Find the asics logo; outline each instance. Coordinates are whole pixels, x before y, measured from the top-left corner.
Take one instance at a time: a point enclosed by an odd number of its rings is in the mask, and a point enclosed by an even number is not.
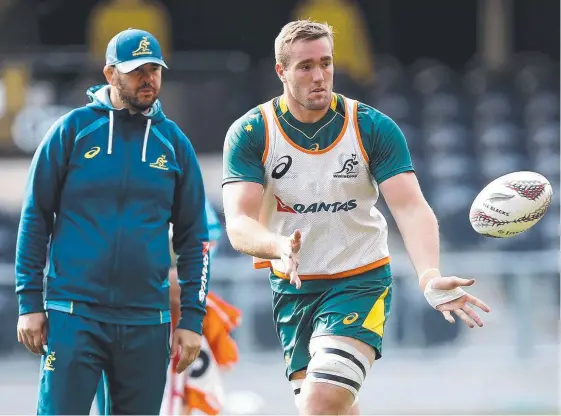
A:
[[[91,159],[98,155],[101,149],[100,147],[96,146],[94,147],[92,147],[89,151],[84,154],[84,158],[89,159]]]
[[[344,324],[347,325],[354,323],[358,318],[359,317],[358,313],[354,312],[346,316],[343,321]]]
[[[292,163],[292,159],[291,157],[287,155],[282,157],[277,160],[277,164],[274,168],[271,174],[272,178],[276,179],[280,179],[281,178],[287,173],[290,168]]]

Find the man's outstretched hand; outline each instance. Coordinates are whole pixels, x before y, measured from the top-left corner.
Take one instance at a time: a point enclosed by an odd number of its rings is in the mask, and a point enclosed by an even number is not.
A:
[[[475,306],[487,313],[491,310],[489,306],[476,297],[466,292],[464,295],[448,302],[436,306],[436,309],[440,311],[448,322],[453,323],[455,322],[452,312],[463,321],[471,328],[475,327],[476,323],[480,328],[484,324],[482,320],[476,312],[470,305]],[[426,285],[431,285],[431,289],[435,291],[449,291],[471,286],[475,283],[475,279],[465,279],[454,276],[448,277],[433,277]]]

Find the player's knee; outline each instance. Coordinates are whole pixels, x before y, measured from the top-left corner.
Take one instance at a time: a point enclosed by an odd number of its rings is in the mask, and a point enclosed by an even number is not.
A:
[[[349,412],[349,416],[356,416],[360,415],[360,411],[358,403],[355,402],[355,403],[351,408]]]
[[[307,379],[306,384],[298,401],[300,414],[305,415],[345,415],[349,414],[354,399],[352,395],[346,390],[340,387],[334,385],[322,383],[313,383]]]
[[[318,337],[311,345],[310,352],[312,357],[307,369],[306,380],[315,383],[322,383],[337,386],[351,393],[355,403],[358,396],[358,393],[366,377],[367,372],[371,365],[368,358],[354,346],[342,341],[328,337]]]

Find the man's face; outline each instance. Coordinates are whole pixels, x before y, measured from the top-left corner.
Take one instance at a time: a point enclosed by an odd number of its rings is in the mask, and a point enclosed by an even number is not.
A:
[[[141,112],[145,111],[152,106],[158,97],[161,88],[162,66],[155,64],[149,63],[143,65],[128,73],[121,73],[115,69],[111,80],[112,85],[116,88],[120,99],[129,109]]]
[[[283,69],[277,69],[284,77],[285,82],[291,95],[304,107],[309,110],[322,110],[328,107],[331,101],[333,85],[333,54],[331,42],[327,36],[319,39],[310,41],[300,40],[295,42],[289,46],[289,61],[287,67]]]

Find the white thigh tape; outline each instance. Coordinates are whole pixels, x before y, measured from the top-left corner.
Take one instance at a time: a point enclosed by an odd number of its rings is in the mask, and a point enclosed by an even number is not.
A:
[[[429,304],[434,308],[442,304],[452,301],[461,297],[465,295],[466,293],[462,288],[456,288],[451,290],[447,290],[433,289],[432,286],[434,280],[430,280],[427,284],[424,291],[424,295]]]

